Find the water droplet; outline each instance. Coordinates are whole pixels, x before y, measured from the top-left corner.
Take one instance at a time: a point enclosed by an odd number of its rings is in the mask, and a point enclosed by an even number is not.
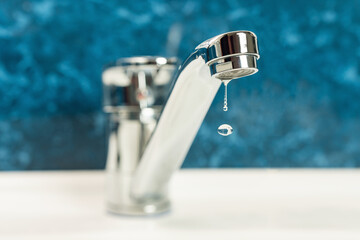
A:
[[[219,126],[218,129],[218,133],[223,136],[228,136],[232,134],[233,132],[233,128],[229,125],[227,124],[223,124]]]
[[[223,80],[224,88],[224,100],[223,111],[228,111],[227,100],[227,86],[230,81],[231,80]]]

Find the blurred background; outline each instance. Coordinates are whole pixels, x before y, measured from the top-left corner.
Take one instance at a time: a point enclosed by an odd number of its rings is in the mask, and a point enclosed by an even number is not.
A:
[[[182,61],[202,41],[224,32],[236,30],[250,30],[257,34],[260,52],[259,73],[228,84],[229,112],[222,112],[223,88],[218,93],[182,167],[360,167],[360,2],[355,0],[321,0],[305,1],[269,0],[257,1],[163,0],[133,1],[91,0],[85,1],[57,0],[2,0],[0,4],[0,170],[100,169],[104,167],[106,151],[105,116],[102,112],[102,95],[101,72],[104,65],[118,58],[140,55],[178,56]],[[217,127],[224,122],[233,126],[235,132],[227,138],[217,134]]]

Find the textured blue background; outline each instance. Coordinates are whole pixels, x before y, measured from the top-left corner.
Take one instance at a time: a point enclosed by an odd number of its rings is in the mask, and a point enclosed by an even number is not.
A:
[[[5,0],[0,2],[0,170],[38,169],[89,169],[102,168],[105,163],[105,119],[101,109],[101,70],[103,65],[117,58],[138,55],[177,55],[183,60],[199,42],[218,34],[233,30],[250,30],[257,33],[261,56],[258,74],[233,82],[229,85],[230,109],[227,113],[222,112],[223,88],[218,94],[205,120],[185,162],[184,167],[360,167],[360,2],[355,0],[320,0],[216,1],[201,0],[175,1],[150,0],[146,1],[101,1],[46,0],[38,1]],[[218,135],[215,130],[221,123],[230,123],[234,128],[234,134],[226,138]]]

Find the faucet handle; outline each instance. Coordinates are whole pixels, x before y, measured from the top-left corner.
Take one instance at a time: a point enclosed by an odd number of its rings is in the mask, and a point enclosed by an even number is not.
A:
[[[139,110],[145,108],[156,106],[162,106],[168,93],[168,88],[177,65],[177,58],[152,57],[134,57],[130,58],[122,58],[104,68],[102,79],[104,90],[104,112],[116,112],[121,108],[126,107]]]

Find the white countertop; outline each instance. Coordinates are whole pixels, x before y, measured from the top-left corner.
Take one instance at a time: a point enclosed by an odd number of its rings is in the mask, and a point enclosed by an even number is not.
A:
[[[172,183],[171,194],[173,202],[173,209],[171,213],[160,216],[147,218],[135,217],[124,217],[107,214],[104,207],[104,171],[37,172],[0,172],[0,240],[31,239],[37,240],[68,239],[112,240],[119,239],[131,240],[136,239],[215,239],[219,240],[230,239],[285,240],[336,239],[345,240],[349,239],[360,240],[360,170],[182,170],[176,174]]]

